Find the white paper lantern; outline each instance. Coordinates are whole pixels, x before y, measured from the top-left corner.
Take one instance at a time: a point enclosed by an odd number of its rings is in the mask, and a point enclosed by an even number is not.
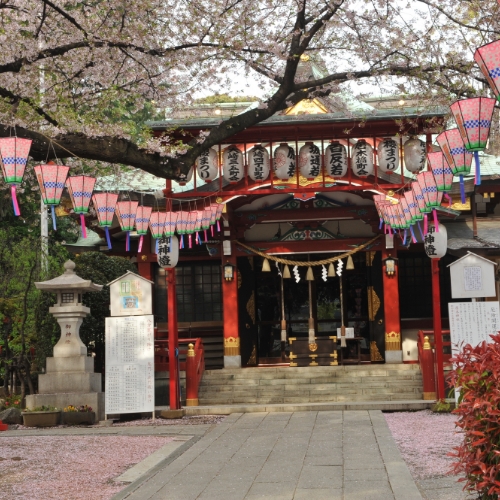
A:
[[[299,155],[300,174],[308,180],[313,180],[320,174],[321,168],[321,154],[319,148],[312,142],[306,142],[305,145],[300,148]]]
[[[177,265],[179,257],[179,245],[178,238],[174,235],[170,237],[162,236],[158,241],[158,249],[157,260],[159,265],[163,268],[173,268]]]
[[[404,153],[404,161],[406,169],[410,172],[415,174],[423,170],[426,165],[427,155],[426,147],[426,143],[416,138],[412,138],[405,142],[403,147]]]
[[[286,143],[281,143],[280,146],[275,149],[274,154],[274,171],[277,178],[283,180],[288,180],[295,176],[295,150]]]
[[[257,145],[249,151],[248,156],[248,176],[253,180],[257,182],[262,182],[268,178],[270,171],[270,164],[269,153],[263,146]]]
[[[427,232],[424,237],[424,245],[425,251],[428,257],[437,259],[445,256],[447,252],[447,231],[445,226],[441,224],[438,224],[439,230],[437,233],[436,230],[435,225],[431,223]]]
[[[211,148],[205,151],[196,159],[196,165],[198,176],[207,183],[212,181],[216,179],[219,171],[218,155],[215,149]]]
[[[194,172],[194,167],[191,167],[187,175],[184,179],[178,181],[179,186],[184,186],[189,182],[192,180]]]
[[[355,175],[359,177],[366,177],[373,174],[373,148],[364,140],[359,140],[353,148],[352,153],[352,168]]]
[[[390,174],[398,169],[399,163],[399,156],[398,145],[394,139],[387,138],[380,142],[377,148],[378,154],[378,167],[382,172]]]
[[[243,156],[241,151],[236,146],[232,145],[225,149],[223,153],[223,175],[224,179],[233,184],[240,182],[244,177],[244,171]]]
[[[325,151],[325,166],[327,174],[334,177],[341,177],[345,176],[347,172],[348,166],[347,152],[345,147],[337,141],[333,141],[333,142],[329,144]]]

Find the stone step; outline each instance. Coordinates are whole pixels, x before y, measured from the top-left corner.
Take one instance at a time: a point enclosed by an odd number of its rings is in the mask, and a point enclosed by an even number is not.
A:
[[[205,371],[199,391],[200,405],[257,404],[297,404],[342,402],[422,400],[422,376],[418,365],[370,365],[366,364],[331,367],[305,367],[301,368],[279,367],[212,370]]]

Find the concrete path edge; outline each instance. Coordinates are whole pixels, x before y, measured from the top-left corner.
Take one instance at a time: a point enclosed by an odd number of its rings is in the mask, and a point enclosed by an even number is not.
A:
[[[194,436],[187,441],[183,443],[164,459],[146,472],[136,480],[131,483],[125,488],[113,496],[110,500],[124,500],[142,485],[142,484],[179,457],[204,436]]]
[[[395,500],[422,500],[422,497],[414,480],[406,464],[402,458],[382,412],[378,410],[373,411],[369,411],[371,422],[386,469]]]

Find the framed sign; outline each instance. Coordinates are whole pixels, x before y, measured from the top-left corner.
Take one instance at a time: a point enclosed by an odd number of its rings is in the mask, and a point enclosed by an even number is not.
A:
[[[106,364],[105,381],[105,414],[112,414],[147,412],[154,412],[154,385],[154,332],[153,315],[145,316],[117,317],[106,318],[105,329],[105,360]]]

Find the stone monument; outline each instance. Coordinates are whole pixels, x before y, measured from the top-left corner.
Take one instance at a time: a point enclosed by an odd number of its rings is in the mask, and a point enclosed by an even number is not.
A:
[[[53,357],[46,358],[46,373],[39,375],[38,394],[26,396],[26,404],[28,408],[32,408],[44,405],[50,405],[62,409],[69,405],[90,405],[96,413],[96,418],[100,420],[104,419],[104,394],[102,390],[101,374],[94,372],[94,358],[87,356],[87,349],[80,338],[79,330],[84,318],[90,313],[90,309],[82,304],[82,294],[88,292],[99,292],[103,287],[81,278],[74,273],[75,263],[69,260],[64,264],[65,272],[60,276],[44,282],[35,282],[36,289],[58,294],[55,306],[49,308],[49,312],[57,319],[61,329],[61,337],[53,349]]]

